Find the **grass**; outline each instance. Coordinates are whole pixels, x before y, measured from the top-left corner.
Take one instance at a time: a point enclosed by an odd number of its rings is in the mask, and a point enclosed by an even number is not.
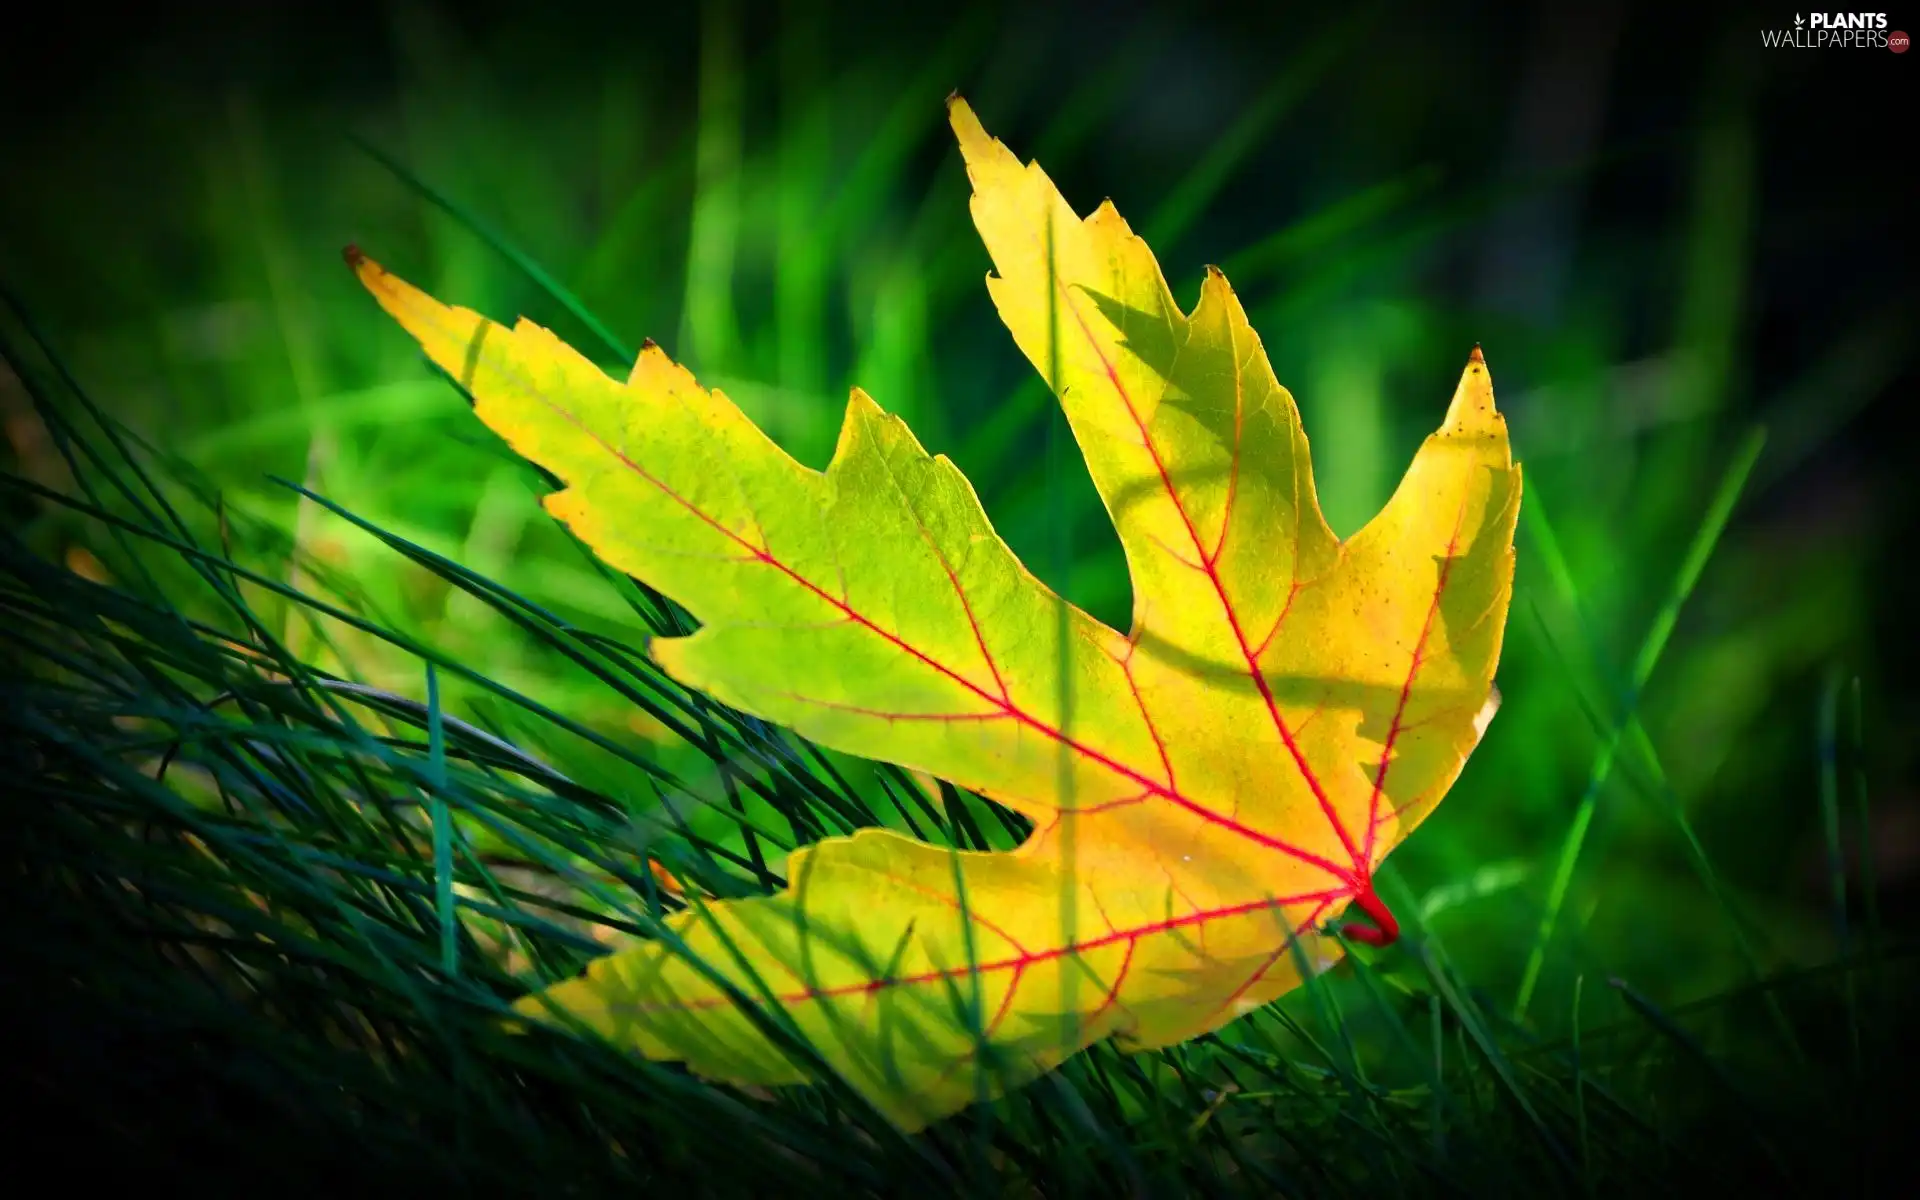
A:
[[[1872,528],[1831,521],[1802,538],[1788,518],[1821,500],[1809,473],[1910,367],[1911,292],[1863,287],[1825,348],[1765,376],[1755,328],[1791,210],[1760,182],[1778,99],[1733,68],[1685,77],[1693,124],[1609,135],[1550,170],[1491,171],[1465,147],[1482,114],[1442,113],[1459,137],[1437,152],[1408,116],[1437,94],[1379,33],[1387,8],[1342,13],[1237,88],[1215,135],[1124,136],[1175,69],[1154,29],[1100,40],[1074,72],[1047,69],[1062,31],[974,14],[903,55],[897,29],[846,42],[840,16],[796,4],[767,31],[715,9],[696,27],[662,23],[638,67],[571,34],[567,78],[526,79],[509,51],[552,30],[465,31],[426,8],[383,14],[380,103],[320,103],[262,88],[205,95],[183,86],[0,204],[9,529],[0,545],[5,761],[26,765],[7,810],[6,1051],[38,1095],[35,1141],[74,1174],[125,1166],[247,1187],[677,1188],[698,1194],[893,1193],[903,1182],[956,1194],[1576,1194],[1788,1186],[1868,1193],[1887,1183],[1913,946],[1896,879],[1875,878],[1876,823],[1897,812],[1899,696],[1877,654]],[[955,83],[1083,209],[1107,192],[1154,243],[1183,299],[1207,260],[1224,262],[1304,412],[1334,526],[1350,533],[1382,500],[1473,340],[1485,344],[1529,479],[1499,718],[1442,811],[1394,859],[1381,885],[1407,936],[1209,1037],[1137,1058],[1101,1046],[1025,1090],[907,1139],[832,1086],[749,1098],[578,1039],[505,1033],[498,1016],[533,980],[563,977],[678,905],[645,860],[722,897],[777,887],[786,852],[820,837],[882,823],[946,845],[1009,847],[1023,830],[990,804],[818,749],[673,684],[642,653],[646,635],[689,628],[672,603],[608,572],[536,510],[542,482],[477,428],[456,390],[421,367],[336,265],[349,239],[457,302],[506,318],[523,310],[614,367],[649,333],[729,392],[803,461],[822,461],[854,381],[961,465],[1022,560],[1101,619],[1126,624],[1125,570],[1056,410],[995,325],[937,101]],[[1598,207],[1553,320],[1473,298],[1458,264],[1573,184]],[[155,218],[126,220],[122,174],[145,178]],[[1669,179],[1675,202],[1646,215],[1620,196]]]

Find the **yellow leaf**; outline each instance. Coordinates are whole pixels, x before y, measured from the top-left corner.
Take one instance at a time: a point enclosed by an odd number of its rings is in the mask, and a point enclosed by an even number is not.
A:
[[[625,382],[611,379],[547,331],[523,320],[510,329],[434,300],[351,251],[358,274],[377,299],[472,396],[480,419],[564,483],[544,504],[607,562],[673,597],[702,623],[695,635],[653,641],[650,654],[678,680],[825,745],[952,781],[1031,817],[1036,832],[1011,853],[953,852],[882,829],[824,840],[789,857],[787,890],[768,897],[694,903],[666,922],[672,936],[598,960],[585,975],[522,1001],[521,1013],[574,1019],[638,1051],[744,1087],[797,1084],[809,1077],[733,996],[768,1005],[836,1072],[905,1130],[1022,1083],[1109,1035],[1131,1050],[1169,1045],[1218,1027],[1297,985],[1300,961],[1324,967],[1339,953],[1324,923],[1351,902],[1373,919],[1350,934],[1383,945],[1398,931],[1371,882],[1380,862],[1441,800],[1486,726],[1509,599],[1520,479],[1477,347],[1437,431],[1424,442],[1387,507],[1351,540],[1336,540],[1319,513],[1300,416],[1223,276],[1210,269],[1192,314],[1174,304],[1153,257],[1109,203],[1080,220],[1037,165],[1023,165],[956,99],[949,110],[973,187],[972,213],[996,267],[987,287],[1014,339],[1056,391],[1125,550],[1136,599],[1131,632],[1110,630],[1054,595],[1011,555],[957,469],[856,388],[829,468],[798,465],[741,413],[649,342]]]

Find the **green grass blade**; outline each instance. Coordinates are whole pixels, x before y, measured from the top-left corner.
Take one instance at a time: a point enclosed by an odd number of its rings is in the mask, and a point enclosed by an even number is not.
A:
[[[399,181],[467,228],[542,291],[551,297],[587,329],[615,360],[627,365],[635,360],[637,352],[602,323],[576,296],[529,255],[518,249],[501,233],[474,212],[421,179],[398,159],[365,140],[350,134],[347,138],[355,147],[386,169]]]
[[[1533,998],[1550,943],[1603,788],[1611,772],[1620,740],[1672,632],[1680,611],[1715,548],[1766,440],[1763,430],[1755,428],[1744,438],[1719,483],[1666,599],[1640,645],[1623,701],[1623,718],[1610,722],[1611,730],[1594,756],[1589,778],[1559,852],[1540,921],[1523,972],[1513,1007],[1517,1018],[1523,1020]]]
[[[432,826],[436,905],[440,926],[441,967],[450,978],[459,975],[459,927],[455,908],[452,819],[446,804],[446,752],[437,673],[429,662],[426,668],[429,750],[428,768]]]

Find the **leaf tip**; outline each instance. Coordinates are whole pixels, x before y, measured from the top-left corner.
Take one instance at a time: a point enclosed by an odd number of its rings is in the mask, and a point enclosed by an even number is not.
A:
[[[970,172],[976,162],[984,160],[990,153],[994,144],[968,103],[956,90],[947,97],[946,108],[950,126],[958,139],[964,159],[969,163]]]
[[[1485,361],[1480,344],[1476,343],[1472,349],[1469,358],[1469,363],[1484,365]]]
[[[365,253],[355,244],[349,243],[342,251],[343,260],[351,268],[357,271],[367,260]]]

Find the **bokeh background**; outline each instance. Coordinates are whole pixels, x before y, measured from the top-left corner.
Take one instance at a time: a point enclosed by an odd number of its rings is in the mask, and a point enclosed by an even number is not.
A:
[[[792,0],[772,5],[338,4],[47,11],[43,33],[9,39],[0,148],[0,276],[99,401],[328,568],[280,567],[697,779],[712,764],[437,578],[271,480],[293,480],[590,628],[634,637],[631,610],[537,507],[540,482],[486,433],[339,264],[349,241],[449,302],[544,323],[613,369],[648,336],[731,396],[802,461],[823,465],[854,382],[967,472],[999,529],[1040,578],[1123,629],[1130,598],[1119,548],[1049,399],[995,318],[941,101],[956,87],[1015,152],[1039,159],[1082,213],[1109,196],[1155,248],[1177,298],[1192,303],[1206,263],[1224,267],[1303,412],[1329,521],[1350,534],[1382,503],[1444,406],[1469,348],[1482,344],[1529,483],[1496,723],[1444,807],[1394,859],[1399,876],[1485,995],[1546,1029],[1565,1021],[1575,978],[1619,975],[1667,1004],[1717,994],[1766,969],[1829,959],[1859,921],[1870,867],[1882,921],[1910,926],[1920,871],[1920,798],[1914,790],[1912,447],[1900,424],[1916,384],[1910,114],[1920,56],[1762,47],[1792,12],[1653,4],[1421,5],[861,5]],[[418,696],[420,664],[379,644],[289,621],[288,637],[331,670]],[[642,795],[638,775],[582,744],[528,727],[519,734],[572,776],[614,794]],[[29,475],[51,460],[16,379],[0,370],[10,455]]]

